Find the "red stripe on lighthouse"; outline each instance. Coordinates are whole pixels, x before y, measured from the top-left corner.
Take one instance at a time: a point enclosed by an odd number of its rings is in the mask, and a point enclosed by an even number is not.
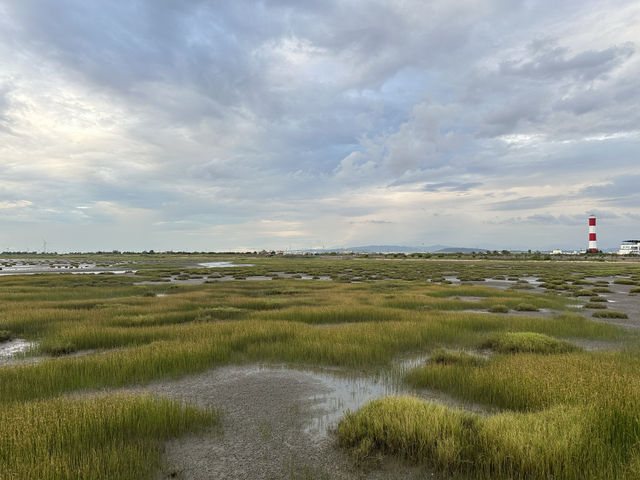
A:
[[[594,233],[590,233],[589,236],[589,241],[596,241],[596,234]]]
[[[596,219],[595,217],[591,217],[590,219],[589,217],[589,226],[595,226],[596,224]]]

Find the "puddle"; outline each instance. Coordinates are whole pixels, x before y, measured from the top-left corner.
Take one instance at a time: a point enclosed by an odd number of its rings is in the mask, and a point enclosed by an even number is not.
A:
[[[523,276],[519,279],[526,281],[530,284],[536,286],[537,286],[543,283],[538,277],[532,276]]]
[[[355,412],[371,400],[399,393],[401,390],[389,382],[385,381],[381,378],[342,378],[334,375],[323,373],[310,373],[314,379],[323,385],[327,391],[326,393],[312,395],[309,399],[313,405],[311,409],[311,417],[304,431],[318,438],[324,438],[332,428],[336,427],[338,423],[347,411]]]
[[[428,359],[429,355],[422,355],[402,358],[394,361],[390,370],[371,376],[342,375],[338,373],[310,371],[304,372],[323,386],[324,393],[316,393],[308,398],[312,402],[311,415],[304,430],[317,440],[324,440],[348,411],[353,412],[357,411],[370,401],[392,395],[411,395],[448,406],[486,415],[489,410],[484,406],[470,403],[455,399],[444,393],[425,389],[414,390],[402,382],[403,375],[410,370],[424,364]]]
[[[96,275],[103,274],[114,274],[118,275],[127,274],[133,274],[137,273],[137,270],[100,270],[96,271],[73,271],[69,273],[76,275],[81,274],[92,274]],[[57,272],[60,273],[68,273],[66,272]]]
[[[332,281],[331,277],[327,276],[320,276],[316,278],[312,276],[299,274],[300,276],[296,277],[297,274],[286,274],[282,272],[278,272],[273,275],[252,275],[236,279],[233,275],[215,276],[204,276],[197,278],[180,279],[178,276],[172,276],[166,280],[159,281],[155,280],[135,282],[134,285],[151,285],[174,284],[197,285],[205,283],[233,281],[270,281],[279,278],[292,278],[300,280]],[[230,266],[251,266],[247,264],[242,265],[227,265]]]
[[[21,275],[30,275],[50,273],[93,274],[107,273],[114,274],[120,274],[135,273],[137,270],[122,270],[113,268],[124,265],[123,263],[105,264],[88,263],[60,262],[37,261],[31,262],[20,260],[2,263],[2,259],[0,259],[0,276]]]
[[[23,339],[14,339],[6,342],[0,343],[0,365],[8,364],[15,360],[19,356],[23,354],[33,347],[35,343],[27,341]]]
[[[251,267],[255,265],[251,264],[234,264],[233,262],[227,261],[224,261],[220,262],[212,262],[198,263],[198,265],[203,267],[210,268],[218,268],[239,267]]]

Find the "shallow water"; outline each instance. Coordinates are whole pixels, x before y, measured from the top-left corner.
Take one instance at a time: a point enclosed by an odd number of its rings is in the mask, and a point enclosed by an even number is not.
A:
[[[0,365],[5,364],[11,363],[16,357],[26,352],[30,349],[35,345],[33,342],[29,342],[23,339],[13,339],[6,342],[0,343]]]
[[[395,359],[390,370],[373,375],[355,375],[329,371],[300,370],[283,367],[279,371],[289,371],[297,374],[302,373],[311,377],[314,381],[322,386],[322,393],[316,393],[308,397],[312,405],[304,432],[319,440],[324,440],[348,411],[355,412],[371,401],[393,395],[411,395],[455,408],[463,409],[482,414],[488,413],[486,407],[458,400],[441,392],[424,389],[417,390],[410,387],[402,381],[404,374],[413,369],[425,363],[430,355],[422,354]]]
[[[229,261],[222,261],[220,262],[212,262],[198,263],[198,265],[203,267],[210,268],[218,268],[239,267],[251,267],[254,265],[252,264],[235,264]]]
[[[0,258],[0,276],[21,275],[31,275],[49,273],[95,274],[106,273],[118,274],[135,273],[137,270],[116,270],[114,268],[123,264],[115,264],[98,266],[96,263],[81,263],[77,264],[67,263],[57,263],[44,261],[36,262],[14,261],[2,263]]]
[[[402,390],[391,382],[386,381],[381,377],[367,377],[343,378],[339,376],[324,373],[308,372],[312,377],[324,387],[325,392],[308,397],[312,403],[311,416],[304,431],[317,438],[325,438],[330,430],[336,427],[339,421],[347,411],[355,412],[367,403],[372,400],[399,393]]]

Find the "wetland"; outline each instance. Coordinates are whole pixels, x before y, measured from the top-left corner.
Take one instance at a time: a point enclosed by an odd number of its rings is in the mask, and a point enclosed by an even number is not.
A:
[[[0,293],[0,479],[55,478],[532,478],[637,478],[640,473],[640,262],[539,260],[351,256],[157,255],[96,255],[1,259]]]

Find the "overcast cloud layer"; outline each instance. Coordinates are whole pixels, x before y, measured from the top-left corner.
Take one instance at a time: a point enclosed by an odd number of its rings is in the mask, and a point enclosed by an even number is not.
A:
[[[420,245],[441,244],[502,249],[586,248],[586,216],[597,213],[601,248],[640,236],[640,4],[636,1],[396,1],[214,1],[0,0],[0,250],[40,250],[45,238],[51,250],[181,250],[278,249],[385,244]]]

